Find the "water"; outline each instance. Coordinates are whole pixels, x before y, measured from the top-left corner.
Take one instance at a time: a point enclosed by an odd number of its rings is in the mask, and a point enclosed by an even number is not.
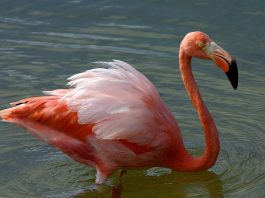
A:
[[[150,1],[108,0],[98,1],[94,0],[86,1],[79,0],[61,1],[0,0],[0,108],[6,108],[8,103],[22,98],[40,94],[41,91],[64,87],[67,77],[95,66],[91,62],[101,60],[121,59],[132,64],[152,80],[166,103],[177,119],[185,139],[186,146],[195,154],[200,154],[204,147],[204,143],[200,123],[182,84],[178,67],[177,49],[182,37],[188,32],[196,30],[207,32],[219,44],[237,58],[239,70],[239,86],[237,91],[233,90],[225,75],[210,62],[193,60],[193,69],[205,102],[215,118],[221,140],[221,152],[215,166],[208,171],[200,173],[177,173],[167,169],[155,168],[147,170],[128,171],[119,185],[117,181],[119,173],[115,173],[107,183],[99,189],[94,185],[95,170],[75,162],[56,150],[30,136],[22,129],[6,123],[0,123],[0,192],[2,197],[145,197],[263,197],[265,190],[265,143],[264,104],[265,98],[264,77],[265,71],[264,62],[265,38],[264,34],[265,2],[256,0],[250,1],[214,1],[210,0],[186,1],[162,1],[156,0]]]

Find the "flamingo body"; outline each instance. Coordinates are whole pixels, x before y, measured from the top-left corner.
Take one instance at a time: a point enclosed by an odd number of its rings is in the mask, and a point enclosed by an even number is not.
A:
[[[212,117],[207,111],[196,94],[196,85],[191,76],[189,65],[190,56],[180,50],[180,66],[184,83],[202,122],[204,128],[206,141],[206,149],[203,156],[199,158],[190,156],[184,146],[180,131],[173,115],[168,110],[154,86],[146,77],[127,63],[116,60],[112,62],[97,62],[107,67],[89,70],[75,75],[69,78],[70,89],[63,89],[44,92],[47,96],[29,98],[13,103],[13,107],[0,111],[0,117],[4,120],[22,126],[40,139],[57,148],[79,162],[96,168],[97,172],[96,183],[102,183],[116,169],[144,168],[156,166],[167,167],[180,171],[195,171],[204,170],[212,166],[216,161],[219,151],[219,140]],[[207,41],[208,37],[201,33],[196,33]],[[201,54],[195,54],[200,58],[206,58]],[[218,59],[221,67],[224,61]],[[210,123],[208,128],[207,119]]]

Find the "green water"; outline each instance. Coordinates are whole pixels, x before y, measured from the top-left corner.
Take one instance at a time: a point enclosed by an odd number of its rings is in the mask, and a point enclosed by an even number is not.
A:
[[[124,176],[120,184],[117,182],[119,173],[115,173],[107,182],[105,186],[96,187],[94,183],[95,177],[95,170],[75,162],[56,150],[32,137],[22,129],[6,123],[0,123],[0,197],[134,197],[264,197],[265,189],[265,126],[264,122],[265,80],[264,54],[265,48],[265,1],[257,0],[250,1],[234,0],[215,1],[211,0],[163,1],[159,0],[141,1],[120,0],[112,1],[80,0],[64,1],[42,0],[0,0],[0,109],[8,107],[8,103],[23,98],[41,94],[41,91],[64,87],[68,76],[95,67],[90,63],[99,60],[108,61],[112,59],[119,59],[130,63],[152,80],[169,108],[174,114],[182,130],[186,145],[193,154],[200,154],[205,146],[202,131],[198,118],[184,89],[178,68],[178,46],[183,36],[188,32],[198,30],[206,32],[219,44],[237,58],[239,73],[239,90],[234,91],[225,75],[210,62],[193,60],[193,69],[204,100],[215,119],[221,140],[221,151],[216,165],[207,172],[197,173],[179,173],[160,168],[144,170],[128,171]]]

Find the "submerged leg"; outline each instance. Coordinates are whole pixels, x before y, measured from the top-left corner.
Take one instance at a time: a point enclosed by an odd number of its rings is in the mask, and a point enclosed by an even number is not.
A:
[[[120,173],[119,180],[120,183],[122,177],[127,171],[124,169],[122,169]]]
[[[110,197],[115,198],[121,198],[123,187],[122,189],[122,185],[119,181],[119,184],[115,186],[112,187],[112,195],[111,193],[112,196]]]
[[[120,172],[120,175],[118,180],[118,184],[112,187],[112,198],[121,198],[122,190],[123,190],[122,185],[121,179],[122,177],[126,172],[125,168],[124,170],[123,168]]]

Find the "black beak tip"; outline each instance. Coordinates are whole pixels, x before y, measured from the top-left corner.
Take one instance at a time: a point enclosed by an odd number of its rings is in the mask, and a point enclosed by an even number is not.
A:
[[[238,85],[237,84],[233,85],[232,83],[232,85],[234,89],[235,90],[236,90]]]
[[[231,64],[229,65],[229,69],[226,73],[226,74],[228,78],[231,83],[231,84],[235,90],[237,89],[238,85],[238,71],[237,67],[236,60],[232,60]]]

